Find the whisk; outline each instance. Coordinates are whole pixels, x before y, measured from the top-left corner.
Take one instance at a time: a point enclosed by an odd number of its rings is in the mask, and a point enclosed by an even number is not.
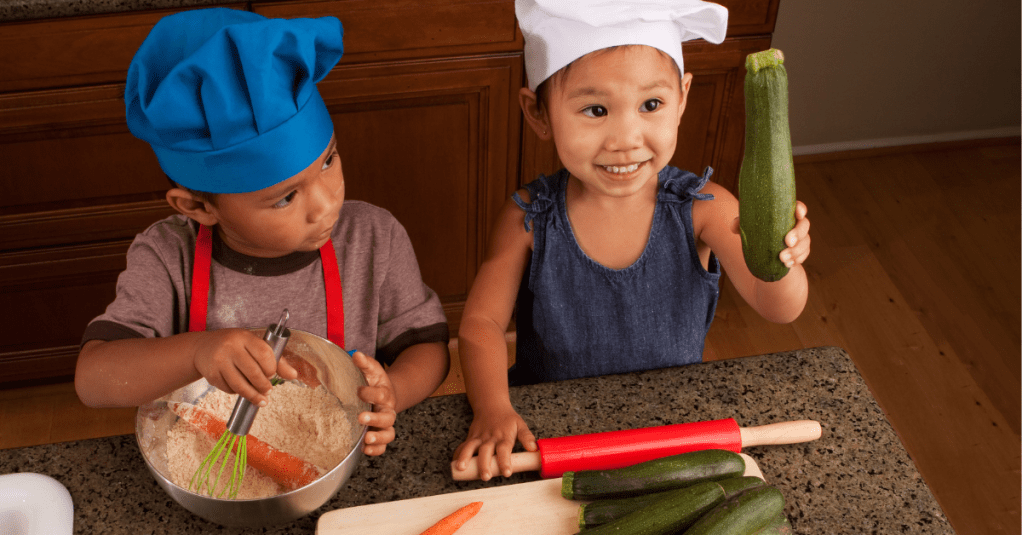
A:
[[[247,465],[247,449],[246,445],[247,435],[258,411],[258,407],[239,395],[226,426],[226,430],[197,469],[189,483],[189,489],[202,494],[204,489],[212,497],[232,455],[234,459],[232,470],[227,474],[229,478],[216,497],[220,498],[226,493],[228,498],[233,499],[237,496]],[[289,339],[290,331],[285,327],[289,317],[289,311],[284,309],[278,323],[269,325],[262,339],[272,348],[275,357],[278,362]],[[271,380],[271,384],[275,386],[284,381],[275,375]],[[209,478],[216,472],[213,482],[209,484]]]

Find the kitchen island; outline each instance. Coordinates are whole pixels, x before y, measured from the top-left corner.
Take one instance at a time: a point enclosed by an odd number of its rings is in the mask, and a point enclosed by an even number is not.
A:
[[[786,511],[796,533],[820,535],[878,533],[951,534],[952,528],[846,352],[838,347],[825,347],[650,371],[511,388],[512,402],[539,438],[735,417],[741,427],[804,419],[819,420],[823,427],[822,439],[804,444],[754,447],[743,451],[755,458],[767,481],[781,490],[787,500]],[[221,528],[189,513],[165,494],[148,472],[133,435],[128,435],[0,451],[0,473],[35,472],[51,476],[69,488],[74,503],[74,533],[134,534],[249,533],[253,530]],[[454,482],[448,469],[452,452],[464,437],[472,417],[464,394],[431,398],[399,415],[396,440],[382,457],[365,459],[345,486],[320,510],[291,524],[271,527],[261,532],[275,534],[314,533],[318,516],[335,509],[537,480],[536,472],[482,482]]]

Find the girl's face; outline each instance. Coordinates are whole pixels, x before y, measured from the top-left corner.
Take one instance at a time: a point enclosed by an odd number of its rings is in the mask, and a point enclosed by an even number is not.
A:
[[[672,59],[656,49],[646,46],[625,46],[592,53],[575,61],[568,70],[550,79],[550,88],[545,110],[559,157],[566,168],[589,191],[616,197],[631,195],[647,187],[655,187],[657,175],[669,162],[675,151],[679,127],[691,81],[690,73],[682,79]]]
[[[222,239],[231,249],[250,256],[273,258],[299,251],[315,251],[326,243],[338,218],[345,194],[344,179],[335,139],[331,139],[325,151],[307,168],[291,178],[265,189],[248,193],[219,195],[215,203],[208,205],[209,212],[216,218]]]

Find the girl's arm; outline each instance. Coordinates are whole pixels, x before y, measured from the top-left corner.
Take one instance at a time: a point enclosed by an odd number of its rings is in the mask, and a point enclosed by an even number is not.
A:
[[[789,273],[777,282],[766,282],[753,276],[745,263],[738,227],[739,201],[726,189],[715,183],[708,182],[701,192],[713,194],[715,199],[708,201],[694,201],[693,206],[693,219],[698,247],[707,246],[717,257],[726,273],[744,300],[765,319],[778,323],[790,323],[798,317],[804,308],[808,294],[808,284],[806,274],[802,265],[810,251],[809,225],[804,204],[798,201],[796,211],[796,225],[785,237],[787,248],[780,253],[781,260],[789,266]]]
[[[474,418],[468,436],[455,452],[455,461],[461,469],[478,449],[481,479],[486,480],[491,476],[488,472],[491,457],[496,453],[500,470],[506,474],[510,472],[510,453],[517,439],[527,450],[536,451],[535,439],[525,423],[511,405],[507,379],[508,357],[505,333],[514,309],[517,293],[532,246],[532,233],[524,230],[524,211],[509,199],[498,217],[486,257],[480,267],[468,296],[459,332],[459,350],[468,399],[473,409]],[[528,201],[527,193],[520,191],[522,198]]]

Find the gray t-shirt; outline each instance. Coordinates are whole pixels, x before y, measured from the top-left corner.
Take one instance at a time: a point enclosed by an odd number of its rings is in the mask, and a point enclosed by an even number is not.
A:
[[[345,350],[359,350],[389,365],[402,350],[416,343],[449,341],[448,325],[438,296],[423,283],[412,245],[403,226],[386,210],[364,202],[346,200],[332,235],[343,287]],[[169,336],[187,331],[195,242],[199,224],[180,214],[158,221],[136,237],[127,253],[127,269],[118,276],[115,300],[87,326],[82,341]],[[299,252],[273,259],[249,257],[228,248],[214,231],[206,330],[234,327],[264,328],[278,320],[284,307],[290,311],[289,327],[327,337],[325,287],[319,251]]]

